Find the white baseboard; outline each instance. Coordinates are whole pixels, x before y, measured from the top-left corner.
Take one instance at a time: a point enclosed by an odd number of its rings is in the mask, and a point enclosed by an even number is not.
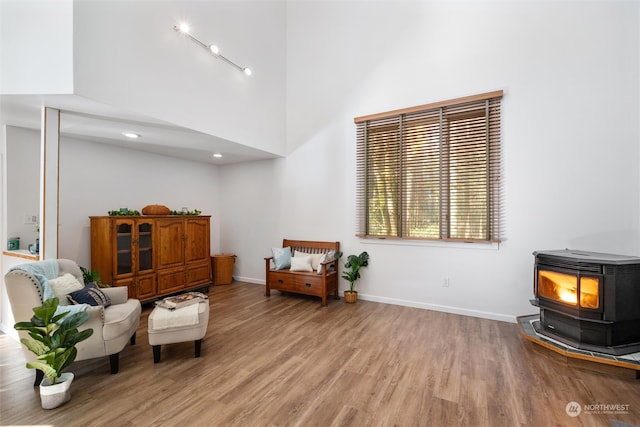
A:
[[[258,279],[246,277],[236,276],[234,276],[233,279],[239,281],[257,284],[265,285],[265,279]]]
[[[511,323],[516,323],[516,316],[502,314],[456,307],[412,301],[390,298],[380,297],[358,293],[358,298],[363,300],[410,307],[449,313],[492,320],[501,321]]]
[[[358,298],[363,300],[388,304],[404,306],[423,309],[443,312],[467,316],[487,319],[512,323],[516,323],[516,316],[462,308],[457,307],[440,305],[393,298],[379,297],[377,296],[358,293]],[[251,283],[265,285],[265,280],[245,277],[234,277],[235,280]]]

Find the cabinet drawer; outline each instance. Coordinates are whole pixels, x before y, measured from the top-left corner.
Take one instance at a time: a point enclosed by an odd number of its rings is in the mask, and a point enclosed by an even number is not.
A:
[[[315,295],[322,295],[322,278],[314,276],[304,276],[296,275],[294,278],[294,284],[293,288],[295,292],[305,293]]]
[[[158,271],[157,276],[157,280],[158,294],[161,295],[169,293],[176,292],[182,290],[185,286],[185,273],[183,268],[175,268],[173,269],[167,269]]]
[[[292,275],[288,273],[271,272],[269,275],[269,283],[272,288],[277,289],[287,289],[292,290],[294,285],[294,281]]]

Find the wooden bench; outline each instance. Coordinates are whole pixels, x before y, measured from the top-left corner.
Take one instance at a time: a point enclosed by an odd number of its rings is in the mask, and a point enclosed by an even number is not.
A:
[[[339,285],[338,258],[334,258],[321,263],[321,275],[317,271],[309,272],[304,271],[276,270],[270,267],[273,257],[265,257],[266,287],[265,295],[269,298],[271,289],[286,292],[317,296],[321,298],[323,307],[327,305],[327,296],[332,293],[335,299],[339,299],[338,289]],[[296,251],[312,254],[322,254],[331,251],[339,252],[340,242],[326,242],[293,240],[283,239],[282,248],[291,247],[292,257]]]

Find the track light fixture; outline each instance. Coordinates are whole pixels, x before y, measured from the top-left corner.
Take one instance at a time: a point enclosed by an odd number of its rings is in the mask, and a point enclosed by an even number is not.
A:
[[[188,38],[201,47],[205,49],[210,52],[213,56],[222,60],[228,64],[234,67],[245,74],[245,75],[250,76],[252,73],[251,69],[247,67],[242,67],[238,65],[221,54],[219,53],[219,49],[215,44],[208,45],[204,43],[196,38],[190,33],[190,29],[188,25],[184,23],[179,23],[181,24],[174,25],[173,29],[182,34]]]

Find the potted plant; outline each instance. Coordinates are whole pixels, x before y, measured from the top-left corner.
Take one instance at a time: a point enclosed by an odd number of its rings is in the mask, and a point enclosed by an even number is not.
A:
[[[342,277],[350,282],[350,289],[344,291],[344,295],[346,303],[355,303],[357,300],[357,291],[355,291],[355,283],[360,277],[360,268],[368,266],[369,256],[366,251],[358,255],[349,255],[344,265],[345,269],[342,273]]]
[[[100,272],[96,270],[90,270],[87,268],[80,266],[81,272],[82,270],[84,284],[86,285],[90,283],[94,283],[101,288],[106,287],[110,287],[110,286],[101,282],[100,276]]]
[[[44,409],[51,409],[61,405],[70,399],[70,393],[69,388],[73,379],[73,373],[62,373],[75,359],[77,355],[76,344],[90,337],[93,333],[93,328],[79,331],[78,327],[88,319],[88,314],[83,311],[72,313],[68,312],[56,313],[59,303],[58,298],[51,298],[44,301],[41,306],[33,308],[34,315],[29,322],[19,322],[14,325],[14,329],[28,331],[30,338],[24,338],[20,340],[27,348],[37,356],[37,361],[25,363],[27,368],[40,370],[45,376],[40,385],[41,404]]]

